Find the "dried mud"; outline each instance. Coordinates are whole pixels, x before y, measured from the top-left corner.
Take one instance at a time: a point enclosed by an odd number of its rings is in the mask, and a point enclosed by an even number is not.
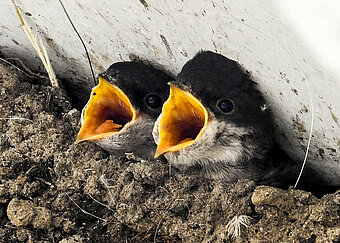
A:
[[[282,190],[277,188],[255,185],[253,181],[245,180],[236,183],[223,185],[217,181],[211,181],[203,178],[199,175],[185,175],[168,166],[165,161],[144,161],[129,155],[123,158],[115,158],[91,143],[73,144],[80,126],[79,122],[80,112],[73,108],[64,92],[48,86],[43,85],[36,80],[27,77],[14,68],[0,62],[0,124],[1,128],[0,147],[0,242],[154,242],[340,242],[340,191],[333,194],[328,194],[319,199],[308,192],[296,190]]]

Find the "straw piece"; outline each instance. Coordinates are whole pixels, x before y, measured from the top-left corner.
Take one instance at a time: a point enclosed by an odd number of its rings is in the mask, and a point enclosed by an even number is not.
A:
[[[16,4],[14,0],[12,0],[12,2],[14,6],[22,27],[30,41],[38,55],[44,66],[48,74],[51,84],[59,89],[59,85],[54,72],[48,56],[47,51],[41,39],[40,38],[36,39],[24,17],[20,9]],[[39,44],[38,42],[39,39]]]

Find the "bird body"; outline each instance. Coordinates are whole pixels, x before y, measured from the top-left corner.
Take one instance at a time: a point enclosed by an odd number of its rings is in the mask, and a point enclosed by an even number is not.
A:
[[[227,182],[232,182],[245,178],[255,180],[258,184],[281,185],[293,185],[299,172],[301,164],[290,159],[275,143],[271,114],[269,109],[262,108],[266,103],[256,84],[238,63],[223,56],[209,51],[202,51],[184,65],[175,82],[170,84],[170,98],[163,104],[163,109],[154,126],[153,134],[155,141],[158,145],[156,153],[156,157],[163,154],[172,165],[186,171],[199,171],[212,178],[220,178]],[[313,174],[312,168],[305,168],[309,175]],[[176,118],[172,115],[174,110],[178,110]]]

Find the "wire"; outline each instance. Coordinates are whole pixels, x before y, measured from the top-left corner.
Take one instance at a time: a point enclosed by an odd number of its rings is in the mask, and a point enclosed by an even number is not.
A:
[[[78,36],[85,50],[86,55],[88,60],[92,75],[93,76],[94,84],[97,85],[97,84],[95,76],[92,65],[88,51],[86,46],[83,40],[73,23],[66,9],[61,0],[59,0],[59,2],[61,5],[68,19],[74,30]]]

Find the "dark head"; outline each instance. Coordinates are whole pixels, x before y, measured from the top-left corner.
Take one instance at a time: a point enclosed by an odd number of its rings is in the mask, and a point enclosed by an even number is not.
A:
[[[251,161],[263,158],[273,145],[273,134],[270,114],[262,109],[265,102],[261,94],[257,89],[256,84],[236,62],[218,54],[208,51],[204,51],[199,53],[191,60],[186,63],[179,74],[176,81],[171,83],[169,99],[164,104],[162,113],[155,124],[154,133],[155,140],[158,145],[156,156],[163,154],[173,164],[185,169],[198,168],[206,172],[213,177],[222,177],[231,180],[242,178],[253,178],[260,175],[256,168],[249,169]]]
[[[155,119],[158,117],[161,112],[163,103],[168,97],[169,93],[169,89],[167,85],[168,82],[174,79],[163,72],[151,66],[138,62],[119,62],[110,66],[107,71],[98,75],[119,88],[127,95],[133,107],[138,108],[139,112],[147,115]]]
[[[88,140],[94,142],[109,152],[119,155],[126,153],[131,152],[143,158],[150,158],[155,150],[155,145],[152,138],[152,128],[155,121],[161,112],[162,104],[168,98],[169,90],[167,83],[173,79],[163,72],[148,65],[138,62],[119,62],[113,64],[103,73],[98,75],[99,79],[99,84],[92,89],[90,99],[82,112],[82,127],[77,138],[77,142]]]

